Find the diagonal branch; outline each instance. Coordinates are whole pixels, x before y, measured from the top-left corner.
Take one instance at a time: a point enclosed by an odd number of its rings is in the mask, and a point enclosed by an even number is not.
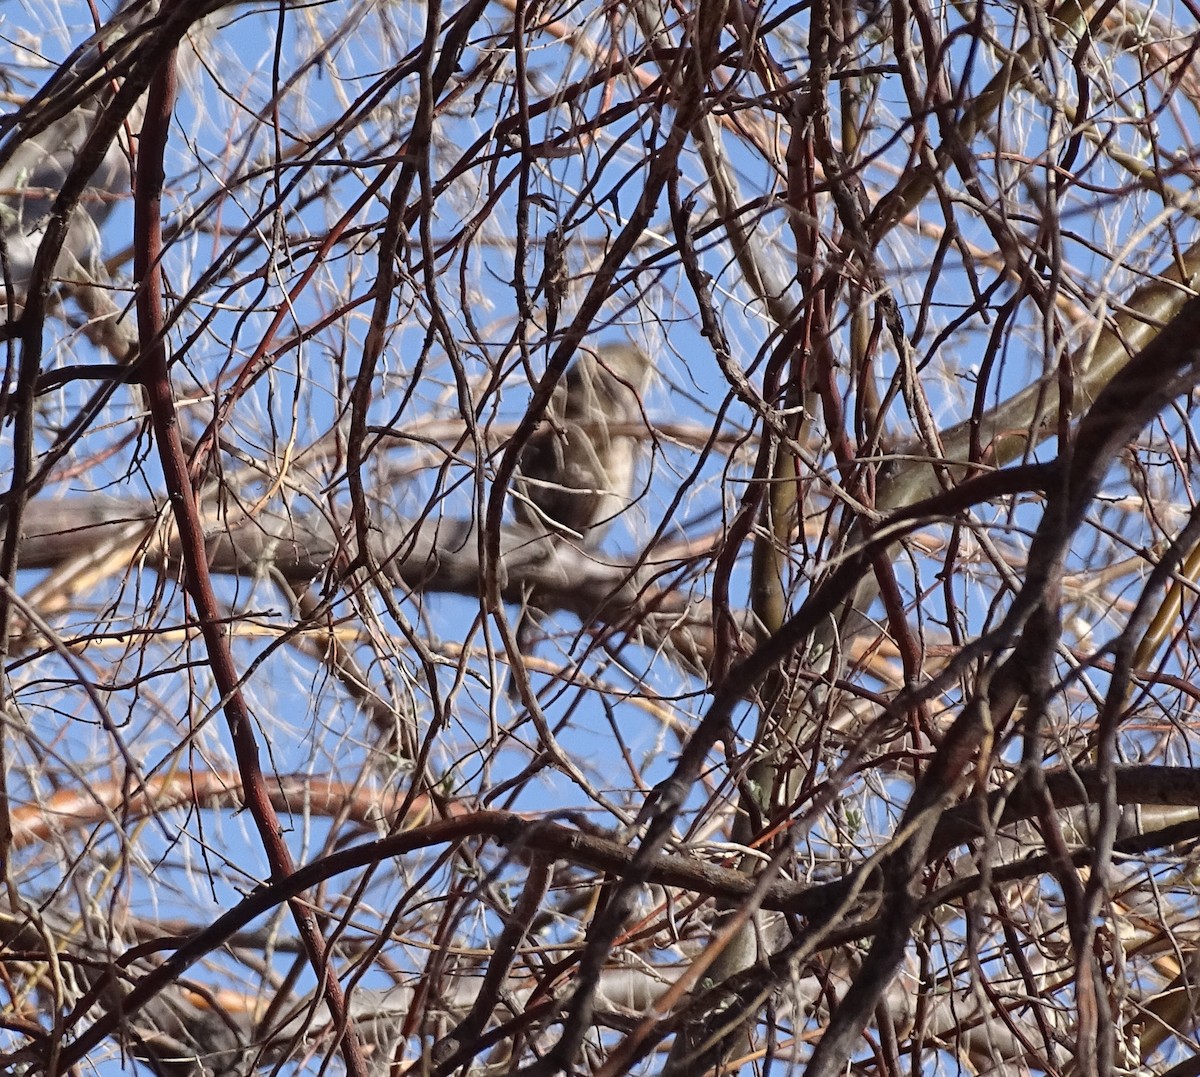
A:
[[[266,786],[254,733],[255,721],[246,703],[205,559],[205,545],[198,504],[190,481],[188,463],[181,440],[168,367],[164,336],[163,285],[161,271],[161,196],[164,179],[163,160],[175,97],[175,48],[169,50],[153,76],[140,143],[135,202],[135,271],[140,347],[144,362],[142,376],[167,491],[179,530],[187,590],[195,603],[214,678],[219,691],[243,783],[245,802],[255,822],[275,880],[289,877],[296,869]],[[340,1034],[342,1051],[351,1077],[366,1077],[367,1071],[335,972],[330,968],[325,943],[311,909],[304,903],[292,902],[292,913]]]

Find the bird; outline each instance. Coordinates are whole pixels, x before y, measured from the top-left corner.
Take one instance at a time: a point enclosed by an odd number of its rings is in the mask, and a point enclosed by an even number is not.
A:
[[[633,498],[637,464],[646,438],[635,429],[644,420],[641,399],[654,373],[650,357],[632,342],[600,344],[596,351],[581,351],[553,393],[544,421],[522,450],[512,488],[514,513],[519,523],[540,534],[594,549],[617,518],[628,508]],[[539,615],[528,593],[517,625],[516,638],[521,653],[528,653]],[[509,696],[515,699],[519,694],[515,674],[509,681]]]
[[[593,352],[581,352],[555,390],[547,410],[546,419],[521,452],[513,485],[516,520],[525,526],[594,547],[631,502],[640,447],[646,439],[633,429],[643,418],[641,399],[654,371],[646,352],[630,342],[602,345]]]

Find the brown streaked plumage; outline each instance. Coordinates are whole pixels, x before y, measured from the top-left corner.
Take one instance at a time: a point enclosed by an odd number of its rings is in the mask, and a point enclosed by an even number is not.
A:
[[[517,519],[528,527],[545,529],[595,546],[616,517],[629,506],[641,438],[631,428],[642,421],[641,397],[653,371],[647,354],[629,342],[602,346],[594,353],[581,353],[556,389],[543,424],[523,450],[514,484],[514,506]]]
[[[632,343],[602,345],[594,352],[581,352],[554,391],[544,422],[524,448],[513,484],[514,511],[518,521],[529,528],[550,533],[587,546],[596,546],[615,519],[628,507],[633,496],[637,462],[646,437],[635,429],[643,420],[641,397],[648,386],[653,370],[649,357]],[[530,596],[530,604],[522,611],[517,629],[519,649],[527,653],[537,619],[536,596]],[[509,684],[509,696],[517,696],[515,677]]]

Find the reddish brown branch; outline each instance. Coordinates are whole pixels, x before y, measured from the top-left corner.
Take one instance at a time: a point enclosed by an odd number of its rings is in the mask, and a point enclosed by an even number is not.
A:
[[[525,855],[559,859],[626,879],[633,871],[647,882],[735,903],[761,892],[762,907],[816,918],[846,897],[845,879],[816,886],[779,878],[762,887],[752,874],[682,855],[658,855],[644,868],[639,865],[640,854],[629,845],[548,821],[502,811],[479,811],[354,846],[296,869],[288,877],[266,884],[206,928],[185,940],[163,964],[141,978],[115,1008],[102,1015],[62,1052],[63,1066],[76,1065],[87,1053],[195,963],[267,911],[340,874],[434,846],[488,837]],[[1122,804],[1200,807],[1200,772],[1186,767],[1137,766],[1116,768],[1116,799]],[[1003,795],[1005,807],[997,825],[1008,825],[1031,817],[1039,810],[1038,792],[1027,779],[982,806],[972,802],[945,814],[929,845],[931,859],[981,835],[980,812],[994,818],[995,800]],[[1057,771],[1045,776],[1045,786],[1059,811],[1095,801],[1101,794],[1102,775],[1095,769]],[[1120,845],[1141,852],[1178,840],[1193,840],[1198,822],[1193,821],[1153,834],[1135,835]],[[1020,862],[1002,873],[974,877],[974,885],[985,885],[996,879],[1025,878],[1051,869],[1049,856]],[[824,941],[830,946],[871,934],[879,921],[850,921]],[[124,968],[135,958],[164,947],[146,943],[127,953],[116,965]],[[962,897],[965,887],[959,882],[938,892],[945,901]],[[1078,855],[1085,861],[1091,852],[1083,850]]]
[[[163,778],[152,778],[130,793],[115,782],[92,786],[86,790],[61,789],[43,801],[12,808],[13,849],[33,847],[57,834],[101,824],[119,810],[123,822],[147,817],[185,805],[203,808],[239,808],[244,797],[241,774],[226,771],[185,773]],[[405,790],[364,788],[359,783],[302,776],[280,776],[267,781],[267,790],[275,811],[286,814],[302,811],[307,816],[339,817],[371,827],[383,822],[405,830],[428,817],[432,807],[428,797],[417,797],[403,820],[394,816],[405,798]],[[457,817],[467,810],[453,801],[439,804],[439,812]]]
[[[1058,458],[1042,518],[1031,546],[1024,582],[992,643],[993,649],[1014,644],[1010,658],[993,661],[980,675],[976,691],[958,716],[924,775],[915,787],[900,825],[909,834],[884,861],[884,912],[871,950],[831,1019],[806,1071],[812,1077],[831,1077],[841,1069],[902,958],[914,922],[920,915],[921,870],[927,860],[940,806],[958,795],[986,738],[1000,736],[1019,703],[1027,702],[1026,724],[1035,722],[1048,692],[1049,668],[1060,631],[1058,599],[1064,557],[1118,450],[1175,398],[1188,392],[1200,381],[1200,298],[1193,298],[1101,391]]]
[[[164,178],[164,156],[176,91],[176,51],[173,47],[163,58],[152,79],[140,141],[134,206],[136,299],[142,376],[167,492],[174,511],[185,566],[184,583],[196,609],[212,672],[221,698],[242,781],[245,803],[255,822],[275,881],[285,880],[296,870],[262,772],[252,717],[240,689],[240,679],[233,660],[222,615],[207,569],[203,529],[180,435],[170,378],[164,337],[165,319],[163,307],[161,201]],[[325,943],[312,912],[301,902],[290,905],[300,934],[337,1028],[342,1031],[341,1047],[350,1077],[366,1077],[367,1071],[338,980],[328,965]]]

